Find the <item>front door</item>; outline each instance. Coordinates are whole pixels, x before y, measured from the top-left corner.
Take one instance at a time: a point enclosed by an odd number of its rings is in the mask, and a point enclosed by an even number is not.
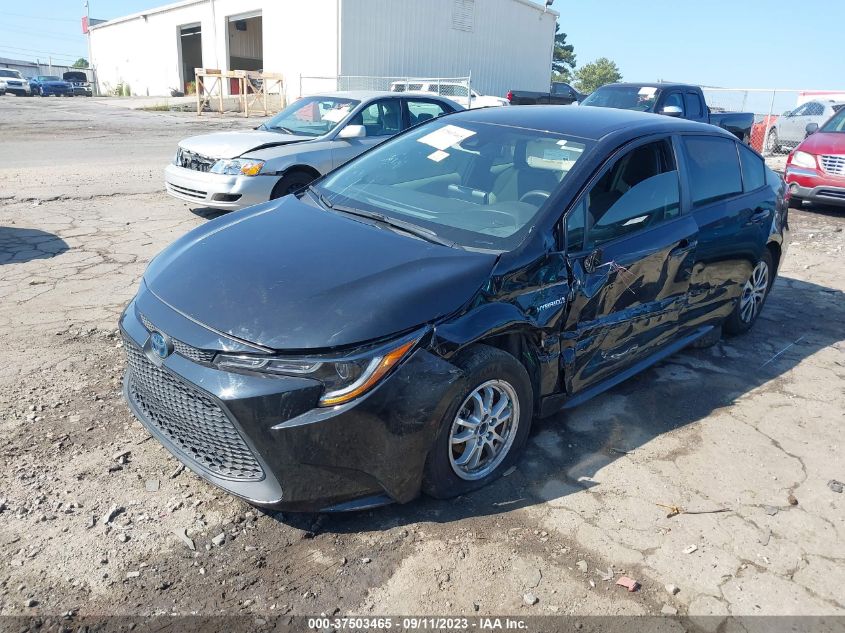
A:
[[[372,147],[399,133],[403,128],[402,102],[399,97],[378,100],[367,105],[348,121],[345,125],[360,125],[366,129],[366,136],[361,138],[335,139],[332,151],[332,159],[333,169],[338,167]]]
[[[628,148],[601,172],[567,215],[565,224],[568,259],[573,279],[573,296],[561,335],[563,367],[568,394],[574,395],[647,358],[676,336],[678,320],[686,301],[698,230],[694,218],[682,212],[677,162],[672,138],[648,139]]]

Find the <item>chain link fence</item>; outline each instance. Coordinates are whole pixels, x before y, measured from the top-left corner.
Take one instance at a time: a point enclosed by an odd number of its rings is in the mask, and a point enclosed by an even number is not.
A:
[[[299,76],[299,96],[307,96],[326,92],[356,90],[401,92],[422,92],[440,95],[451,99],[465,107],[470,107],[472,91],[470,76],[460,77],[440,77],[386,76],[346,76]]]
[[[765,156],[776,159],[784,156],[807,137],[807,124],[814,123],[820,126],[845,103],[845,90],[732,89],[703,87],[706,101],[712,112],[750,112],[754,114],[754,121],[748,141],[751,146]]]

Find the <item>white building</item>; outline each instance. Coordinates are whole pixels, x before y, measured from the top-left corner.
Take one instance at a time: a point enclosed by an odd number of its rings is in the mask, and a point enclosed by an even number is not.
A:
[[[92,60],[102,91],[124,82],[137,95],[168,95],[173,88],[183,90],[194,77],[194,68],[280,72],[285,76],[288,99],[299,97],[301,77],[369,76],[386,77],[471,77],[472,88],[479,92],[503,96],[508,89],[547,90],[557,13],[529,0],[186,0],[105,22],[90,28]]]

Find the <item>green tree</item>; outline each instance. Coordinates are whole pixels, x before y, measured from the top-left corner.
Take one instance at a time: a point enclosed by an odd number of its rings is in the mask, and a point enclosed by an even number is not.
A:
[[[576,88],[580,91],[586,94],[592,92],[603,85],[620,81],[623,76],[615,63],[607,58],[603,57],[592,62],[580,67],[574,74]]]
[[[86,58],[80,57],[72,64],[72,67],[77,68],[88,68],[89,66],[88,60]]]
[[[571,81],[572,73],[576,65],[576,56],[574,52],[574,46],[566,43],[567,34],[560,31],[560,24],[557,22],[552,63],[552,80],[568,82]]]

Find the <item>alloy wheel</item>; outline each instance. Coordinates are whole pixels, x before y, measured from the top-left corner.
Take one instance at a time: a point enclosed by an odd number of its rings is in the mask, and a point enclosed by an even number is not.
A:
[[[502,380],[492,380],[484,383],[473,390],[460,406],[451,426],[449,440],[449,455],[452,468],[456,475],[462,479],[471,481],[481,479],[489,475],[500,465],[507,455],[514,441],[518,427],[520,414],[518,397],[513,386]]]
[[[765,261],[760,261],[754,268],[750,277],[744,286],[740,302],[740,318],[745,323],[752,323],[759,313],[766,296],[769,284],[769,268]]]

